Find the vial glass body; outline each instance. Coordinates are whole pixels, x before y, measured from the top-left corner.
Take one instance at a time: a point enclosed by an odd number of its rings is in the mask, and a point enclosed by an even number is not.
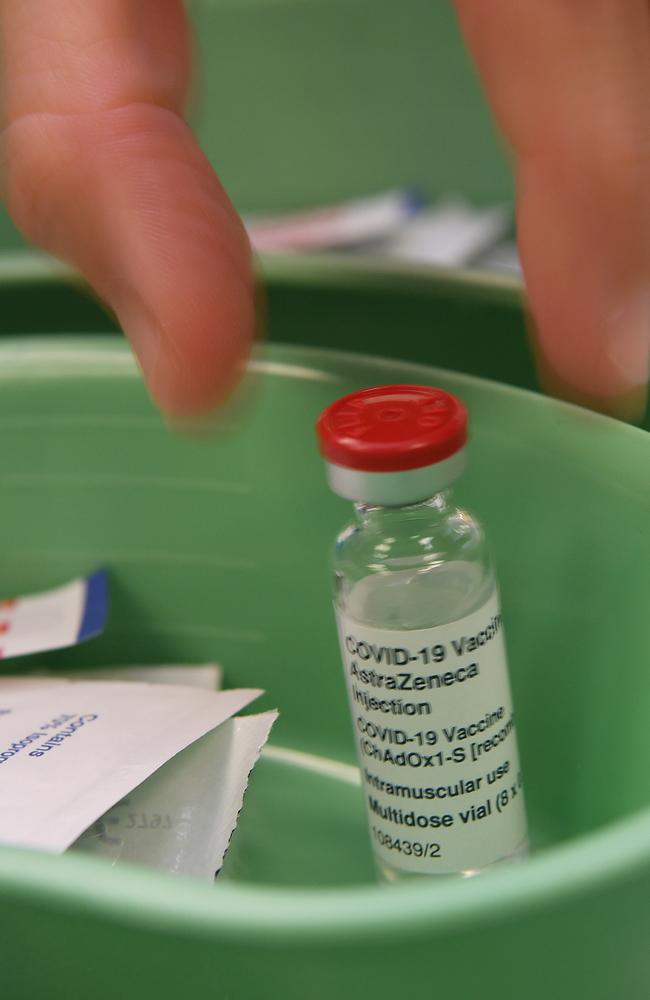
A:
[[[421,502],[397,508],[356,503],[354,520],[337,537],[333,558],[335,601],[344,665],[373,847],[381,874],[389,880],[419,874],[471,874],[498,861],[521,855],[526,849],[525,815],[495,576],[482,527],[473,515],[455,505],[450,489]]]
[[[494,574],[482,527],[472,515],[454,505],[451,490],[444,490],[424,502],[402,507],[389,507],[355,504],[355,519],[339,535],[336,541],[333,560],[336,606],[351,617],[378,628],[419,629],[440,625],[465,616],[482,605],[494,586]]]

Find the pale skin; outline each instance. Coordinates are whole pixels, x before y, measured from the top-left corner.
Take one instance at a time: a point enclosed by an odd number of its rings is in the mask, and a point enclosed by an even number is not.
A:
[[[161,409],[175,418],[211,412],[234,384],[255,332],[255,310],[250,250],[241,222],[183,118],[190,77],[190,37],[181,0],[0,0],[3,85],[2,187],[10,213],[27,239],[77,266],[117,316],[133,346],[152,396]],[[518,234],[530,305],[532,334],[542,380],[548,391],[625,419],[639,419],[645,406],[650,335],[650,2],[641,0],[455,0],[461,26],[485,86],[493,113],[512,151],[517,184]]]

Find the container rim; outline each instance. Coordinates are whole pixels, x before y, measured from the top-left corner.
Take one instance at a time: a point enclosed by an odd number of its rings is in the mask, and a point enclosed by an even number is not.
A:
[[[333,253],[273,253],[255,254],[254,267],[259,278],[276,286],[315,286],[338,289],[398,290],[421,295],[445,293],[456,295],[468,291],[479,298],[503,301],[513,305],[523,305],[524,295],[520,275],[477,268],[454,268],[387,259],[361,254],[349,256]],[[87,288],[87,282],[75,268],[41,251],[26,249],[0,253],[0,287],[19,287],[35,283],[44,285],[71,284]]]
[[[362,885],[330,889],[289,889],[271,886],[259,887],[217,880],[216,887],[127,864],[120,869],[108,865],[104,859],[69,853],[59,856],[13,847],[0,847],[0,887],[7,915],[11,912],[11,898],[29,902],[49,911],[77,911],[142,929],[155,928],[175,935],[216,938],[234,943],[258,942],[315,945],[346,939],[352,945],[384,938],[392,943],[508,918],[565,903],[635,877],[650,866],[650,808],[598,830],[545,850],[523,862],[472,879],[408,882],[391,885]]]
[[[634,878],[650,867],[650,805],[598,829],[540,851],[524,863],[493,871],[474,879],[406,882],[391,886],[365,885],[336,888],[304,888],[262,887],[217,880],[216,887],[128,865],[114,869],[102,859],[72,854],[57,856],[8,846],[0,847],[0,887],[9,919],[12,900],[30,902],[49,912],[73,910],[134,927],[157,928],[174,935],[206,937],[234,943],[266,942],[281,945],[319,945],[344,938],[353,945],[382,938],[391,943],[497,919],[513,918],[522,913],[557,905]],[[496,394],[526,398],[528,404],[547,408],[555,414],[601,424],[620,435],[637,437],[647,449],[648,434],[640,429],[530,391],[446,370],[456,383],[489,387]],[[79,349],[84,336],[55,337],[60,358],[69,350],[69,363],[82,374],[85,365],[97,366],[96,352],[105,343],[121,361],[131,356],[125,344],[117,348],[115,335],[89,338],[89,356]],[[291,346],[290,357],[310,363],[325,362],[343,352]],[[28,376],[30,363],[40,366],[38,340],[27,338],[19,372]],[[438,369],[418,363],[372,358],[393,371],[427,370],[434,378]],[[0,354],[16,355],[19,337],[0,342]],[[346,361],[367,360],[366,355],[345,352]],[[274,346],[271,352],[282,359],[285,348]],[[281,375],[290,374],[291,363],[283,363]],[[53,340],[44,335],[39,341],[45,346]]]

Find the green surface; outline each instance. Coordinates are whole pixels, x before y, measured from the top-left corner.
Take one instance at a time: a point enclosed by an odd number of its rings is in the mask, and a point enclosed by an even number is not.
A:
[[[278,749],[256,771],[228,864],[216,888],[85,858],[0,850],[3,989],[10,998],[89,996],[169,999],[183,993],[220,998],[329,998],[333,994],[388,1000],[403,994],[544,998],[646,998],[650,984],[647,926],[650,904],[650,758],[647,595],[650,588],[650,444],[646,433],[530,394],[423,367],[306,349],[272,347],[257,367],[259,379],[249,408],[220,440],[192,442],[169,435],[148,401],[127,350],[113,337],[5,340],[0,346],[0,432],[3,533],[0,593],[43,588],[104,562],[112,572],[112,613],[107,634],[91,644],[46,658],[50,666],[219,659],[228,685],[263,685],[282,713],[272,743],[322,759],[304,761]],[[525,865],[472,880],[378,887],[372,881],[362,807],[348,767],[353,749],[330,604],[326,552],[348,509],[327,490],[313,438],[312,421],[323,406],[344,391],[391,380],[434,382],[463,396],[472,416],[471,464],[460,495],[484,520],[497,553],[533,840],[534,856]]]
[[[446,0],[324,0],[199,0],[192,5],[202,69],[194,118],[202,144],[239,208],[250,211],[293,208],[396,186],[415,186],[432,195],[463,193],[481,203],[509,200],[512,184],[494,134],[485,101],[460,39],[452,4]]]
[[[397,187],[414,186],[433,196],[461,193],[481,204],[510,200],[511,182],[479,85],[463,49],[451,3],[446,0],[280,0],[192,0],[188,5],[194,26],[198,60],[195,96],[188,117],[234,202],[241,211],[286,210]],[[22,242],[4,212],[0,212],[0,249],[16,249]]]

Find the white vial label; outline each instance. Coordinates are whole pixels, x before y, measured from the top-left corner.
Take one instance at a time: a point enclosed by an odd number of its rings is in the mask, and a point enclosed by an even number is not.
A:
[[[525,809],[498,594],[496,588],[480,610],[448,624],[420,630],[388,630],[367,626],[337,611],[343,659],[373,847],[381,864],[410,873],[435,874],[475,871],[514,854],[522,848],[527,836]]]

